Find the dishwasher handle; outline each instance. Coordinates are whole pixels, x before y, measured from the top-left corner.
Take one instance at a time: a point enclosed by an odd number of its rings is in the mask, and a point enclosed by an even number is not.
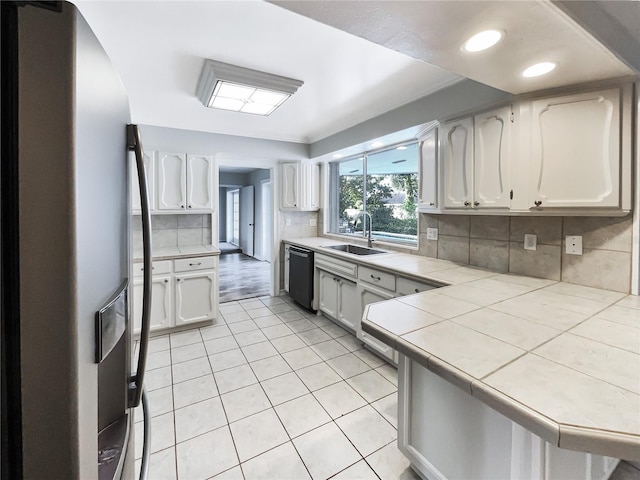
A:
[[[313,251],[301,249],[294,247],[290,247],[289,250],[290,255],[295,255],[304,258],[308,258],[311,256],[312,252]]]

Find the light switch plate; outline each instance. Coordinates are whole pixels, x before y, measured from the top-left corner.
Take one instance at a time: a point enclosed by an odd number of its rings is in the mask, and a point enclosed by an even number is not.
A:
[[[566,253],[573,255],[583,255],[582,246],[582,236],[566,236]]]
[[[537,235],[533,234],[525,234],[524,237],[524,249],[526,250],[530,250],[535,251],[537,248]]]
[[[430,240],[437,240],[438,238],[438,229],[436,228],[427,228],[427,239]]]
[[[317,225],[317,219],[315,218],[310,218],[309,222],[309,226],[312,227],[318,226]]]

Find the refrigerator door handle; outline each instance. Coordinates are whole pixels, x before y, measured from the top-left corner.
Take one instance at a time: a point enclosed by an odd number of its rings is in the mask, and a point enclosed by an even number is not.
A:
[[[140,339],[140,345],[137,370],[130,380],[129,385],[129,408],[139,406],[143,392],[150,327],[152,266],[151,241],[151,224],[146,173],[139,130],[137,125],[127,125],[127,139],[128,149],[134,151],[135,155],[141,201],[142,234],[143,246],[143,288],[142,317]]]
[[[142,400],[143,420],[144,424],[143,431],[143,449],[141,461],[141,466],[139,480],[147,480],[148,476],[150,458],[151,426],[151,420],[146,390],[142,387]]]

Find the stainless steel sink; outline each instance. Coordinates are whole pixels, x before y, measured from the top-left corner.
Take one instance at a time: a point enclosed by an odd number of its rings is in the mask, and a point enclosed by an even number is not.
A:
[[[336,250],[357,255],[367,255],[387,253],[387,252],[370,248],[358,246],[356,245],[349,244],[345,245],[336,245],[325,247],[330,248]]]

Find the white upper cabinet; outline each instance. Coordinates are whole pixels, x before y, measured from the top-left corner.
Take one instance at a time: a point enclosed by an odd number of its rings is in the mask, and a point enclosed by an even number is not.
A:
[[[439,208],[438,195],[438,128],[434,127],[425,134],[420,140],[420,168],[419,203],[418,207],[421,212]]]
[[[281,209],[297,209],[299,201],[298,194],[299,169],[300,165],[299,163],[285,163],[281,165],[282,178],[281,193]]]
[[[212,210],[214,207],[212,181],[214,164],[212,155],[196,155],[188,154],[186,158],[186,177],[187,199],[187,208],[191,210]]]
[[[474,156],[473,147],[473,118],[469,117],[445,124],[442,129],[443,153],[442,160],[444,188],[444,208],[467,208],[471,206],[473,199],[473,160]]]
[[[144,152],[143,155],[146,176],[150,210],[156,209],[155,184],[155,152]],[[141,207],[140,190],[139,186],[137,166],[133,153],[131,156],[131,169],[130,173],[131,187],[131,209],[134,214],[141,214]]]
[[[180,210],[186,208],[186,154],[171,153],[159,152],[157,159],[157,188],[158,210]]]
[[[620,90],[616,88],[607,90],[533,101],[531,109],[532,123],[531,137],[530,208],[563,207],[618,207],[620,203],[620,128]]]
[[[511,107],[507,107],[476,116],[474,120],[474,161],[473,204],[475,208],[510,208],[510,179],[509,175],[510,155]]]
[[[319,166],[316,164],[297,162],[280,163],[281,175],[281,198],[280,207],[284,210],[315,211],[319,209]]]

